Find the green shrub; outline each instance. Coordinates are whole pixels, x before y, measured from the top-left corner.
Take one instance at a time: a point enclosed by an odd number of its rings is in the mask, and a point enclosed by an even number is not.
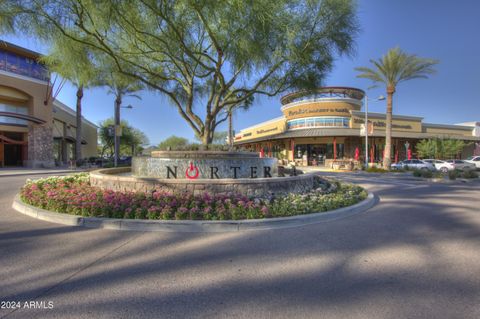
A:
[[[456,170],[450,170],[452,171],[448,171],[448,176],[450,180],[455,180],[459,175],[458,171]]]
[[[471,170],[467,170],[465,171],[461,174],[462,178],[470,179],[473,178],[478,178],[478,174],[475,171]]]
[[[412,174],[413,174],[414,177],[422,177],[422,174],[420,170],[414,170]]]
[[[445,175],[441,172],[435,171],[437,172],[433,172],[433,178],[443,178],[444,176]]]
[[[412,173],[414,177],[431,178],[435,177],[432,171],[423,169],[424,170],[414,169]]]
[[[433,176],[433,172],[429,170],[422,170],[421,173],[421,177],[426,178],[432,178]]]
[[[374,167],[370,167],[365,171],[372,173],[385,173],[389,172],[389,171],[382,168]]]

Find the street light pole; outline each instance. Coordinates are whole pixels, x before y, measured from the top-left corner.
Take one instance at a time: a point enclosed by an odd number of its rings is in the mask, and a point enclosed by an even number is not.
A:
[[[365,168],[368,169],[368,128],[368,98],[365,94],[365,119],[364,123],[365,135]]]
[[[114,167],[117,167],[118,163],[119,153],[119,145],[120,143],[118,133],[120,122],[120,108],[121,100],[116,98],[115,102],[114,121]]]

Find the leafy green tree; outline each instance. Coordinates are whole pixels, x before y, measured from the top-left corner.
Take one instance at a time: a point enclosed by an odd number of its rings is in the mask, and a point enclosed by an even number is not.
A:
[[[77,88],[76,97],[76,137],[75,156],[77,163],[82,160],[82,149],[81,145],[82,135],[82,99],[84,95],[84,89],[90,87],[99,86],[98,75],[98,71],[90,61],[85,47],[76,42],[67,39],[60,36],[52,42],[49,54],[40,59],[47,67],[49,71],[57,73],[63,78],[71,82]]]
[[[234,139],[233,120],[233,116],[236,110],[241,110],[248,111],[253,104],[254,99],[252,95],[252,97],[244,101],[243,103],[235,105],[230,105],[232,106],[228,107],[226,111],[228,119],[228,135],[227,133],[229,148],[231,150],[233,149]]]
[[[461,154],[463,150],[468,144],[462,140],[452,139],[444,139],[437,138],[433,139],[423,139],[416,145],[416,149],[420,157],[425,158],[447,159],[456,158]]]
[[[114,72],[114,68],[111,63],[111,59],[105,58],[107,59],[102,60],[102,66],[100,69],[103,71],[101,75],[103,84],[109,88],[109,93],[115,95],[114,106],[114,125],[115,127],[120,125],[120,112],[124,97],[134,97],[141,99],[136,93],[144,88],[139,82],[118,72]],[[118,146],[118,152],[114,156],[115,166],[118,160],[121,145],[119,136],[118,135],[114,141]],[[132,148],[132,156],[134,152]]]
[[[457,158],[461,153],[467,144],[463,141],[462,140],[450,139],[445,139],[440,141],[442,142],[443,155],[445,159]]]
[[[435,140],[431,139],[424,139],[422,140],[416,144],[416,149],[419,156],[419,157],[424,158],[434,158],[436,155],[437,146],[437,142]]]
[[[218,132],[214,132],[214,135],[212,140],[212,144],[215,145],[225,145],[227,140],[228,135],[228,131],[216,131]],[[195,135],[195,140],[200,142],[202,141],[200,137],[196,136]]]
[[[142,147],[148,145],[149,143],[147,136],[139,130],[131,126],[127,121],[123,120],[120,124],[122,132],[120,139],[120,155],[135,155],[142,152]],[[114,119],[110,118],[99,123],[99,130],[98,134],[100,142],[102,148],[101,152],[101,156],[106,155],[113,158],[114,152],[114,137],[112,133],[112,129],[114,126]]]
[[[360,73],[356,77],[369,79],[376,83],[381,83],[386,85],[387,100],[386,119],[386,133],[384,153],[383,164],[384,168],[389,168],[391,163],[391,144],[392,126],[393,96],[396,91],[397,85],[401,82],[413,79],[422,78],[426,78],[435,72],[434,66],[439,62],[437,60],[421,58],[413,54],[408,54],[404,52],[398,47],[388,50],[386,55],[379,59],[369,61],[373,64],[373,68],[365,67],[358,67],[354,69]]]
[[[316,88],[331,69],[336,55],[352,53],[353,40],[358,32],[355,0],[326,0],[320,1],[302,0],[261,0],[249,1],[179,0],[175,1],[141,0],[137,1],[85,0],[10,0],[9,12],[10,22],[29,26],[35,29],[58,30],[65,36],[94,52],[93,58],[104,55],[110,57],[115,63],[116,71],[140,81],[151,89],[168,97],[181,116],[201,139],[204,144],[212,144],[215,128],[229,117],[221,117],[232,105],[240,105],[255,95],[273,96],[287,90]]]
[[[159,143],[158,148],[161,150],[173,150],[186,147],[190,144],[188,139],[184,138],[173,135],[163,141]]]

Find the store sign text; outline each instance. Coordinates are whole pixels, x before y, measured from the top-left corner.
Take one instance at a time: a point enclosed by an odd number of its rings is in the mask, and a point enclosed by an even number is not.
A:
[[[324,113],[331,114],[342,113],[349,114],[349,109],[345,108],[302,108],[304,109],[300,109],[293,111],[289,111],[288,114],[290,117],[309,114],[316,113]]]
[[[397,129],[406,129],[410,130],[413,129],[411,125],[405,124],[406,125],[394,124],[393,122],[392,127],[392,128]],[[382,128],[386,127],[386,123],[383,121],[369,121],[369,123],[373,123],[373,126],[376,127]],[[355,124],[364,124],[364,120],[363,119],[355,118],[354,121]]]
[[[219,171],[219,167],[215,166],[209,166],[207,176],[202,176],[198,167],[191,161],[184,173],[186,179],[194,180],[199,178],[206,179],[213,179],[230,178],[237,179],[241,169],[248,169],[248,178],[272,178],[271,166],[263,166],[263,170],[262,170],[255,166],[251,166],[246,168],[243,168],[239,166],[231,166],[225,171],[229,171],[228,176],[221,176]],[[177,179],[179,172],[178,166],[166,166],[166,173],[167,179]]]

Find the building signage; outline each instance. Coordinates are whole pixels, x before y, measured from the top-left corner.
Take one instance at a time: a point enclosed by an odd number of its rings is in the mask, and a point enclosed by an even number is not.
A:
[[[349,114],[350,110],[347,108],[303,108],[296,110],[292,111],[292,110],[288,112],[288,116],[291,117],[295,117],[301,115],[306,115],[316,113],[329,113],[327,114],[336,113]]]
[[[270,166],[263,166],[263,170],[256,166],[243,167],[237,166],[230,166],[222,169],[223,175],[220,171],[219,166],[209,166],[206,173],[201,173],[199,169],[194,162],[190,162],[187,168],[184,173],[187,179],[194,180],[199,178],[204,179],[219,179],[228,178],[237,179],[240,171],[243,170],[248,170],[249,178],[257,178],[261,177],[266,178],[271,178],[272,170]],[[177,166],[165,166],[166,170],[166,175],[167,179],[177,179],[177,177],[180,172]],[[181,173],[183,174],[183,170]]]
[[[411,125],[407,124],[403,125],[397,124],[392,123],[392,128],[397,129],[406,129],[410,130],[413,129]],[[374,128],[375,127],[382,128],[386,127],[386,123],[383,121],[369,121],[369,123],[373,123]],[[364,124],[364,120],[363,119],[355,118],[354,121],[355,124]]]
[[[278,127],[276,127],[269,129],[265,129],[257,130],[256,133],[258,134],[262,134],[278,130]]]

